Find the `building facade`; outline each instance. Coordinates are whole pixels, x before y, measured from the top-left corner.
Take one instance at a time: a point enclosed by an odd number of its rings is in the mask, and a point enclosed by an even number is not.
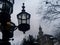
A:
[[[37,38],[39,45],[54,45],[53,38],[53,36],[47,34],[43,34],[43,32],[41,26],[40,26]]]

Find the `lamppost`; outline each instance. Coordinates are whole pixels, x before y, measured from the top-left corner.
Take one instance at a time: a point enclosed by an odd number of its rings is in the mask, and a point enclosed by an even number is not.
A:
[[[11,18],[10,20],[11,16],[12,12],[13,14],[13,10],[14,0],[0,0],[0,29],[2,33],[2,39],[3,41],[7,41],[8,42],[11,37],[12,39],[14,30],[18,29],[17,28],[21,31],[23,31],[23,33],[24,33],[30,29],[30,14],[25,11],[25,7],[23,2],[22,11],[22,12],[17,15],[18,22],[18,26],[16,26],[12,21],[11,23]]]
[[[30,29],[30,14],[26,12],[25,11],[25,7],[23,2],[22,11],[22,12],[17,15],[18,21],[18,28],[21,32],[22,30],[24,34],[26,31]]]

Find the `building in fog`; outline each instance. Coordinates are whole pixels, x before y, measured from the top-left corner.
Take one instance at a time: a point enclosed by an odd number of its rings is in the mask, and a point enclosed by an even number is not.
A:
[[[57,39],[52,36],[53,35],[43,34],[43,32],[41,26],[40,26],[37,38],[37,40],[39,44],[39,45],[56,45],[57,40],[56,42],[56,40]],[[54,43],[55,41],[55,44]]]

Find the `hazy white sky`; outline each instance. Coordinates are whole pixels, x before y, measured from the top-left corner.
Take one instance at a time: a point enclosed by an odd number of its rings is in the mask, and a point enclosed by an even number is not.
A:
[[[31,27],[29,31],[26,32],[26,34],[24,34],[17,29],[14,33],[14,35],[15,41],[13,42],[18,41],[16,40],[21,41],[22,40],[24,36],[26,36],[30,34],[33,35],[37,35],[39,30],[38,27],[39,29],[39,17],[37,13],[36,15],[38,8],[37,9],[39,2],[39,0],[31,0],[33,1],[29,0],[18,0],[20,1],[16,0],[15,0],[14,9],[14,11],[12,15],[11,14],[12,19],[11,17],[13,23],[14,22],[17,26],[18,24],[17,17],[16,17],[18,13],[20,13],[22,9],[21,7],[23,2],[25,3],[26,9],[25,7],[26,11],[27,12],[31,14],[30,26],[31,24],[30,28]]]
[[[47,23],[43,22],[43,24],[40,20],[41,15],[42,16],[41,14],[37,14],[37,13],[39,9],[38,8],[42,5],[40,5],[43,0],[18,0],[20,1],[16,0],[15,1],[14,8],[13,12],[11,16],[12,18],[11,17],[12,21],[13,22],[17,25],[18,25],[17,16],[17,14],[21,12],[22,8],[21,8],[23,1],[25,3],[26,9],[25,7],[26,11],[27,12],[31,14],[31,18],[30,23],[31,27],[29,31],[26,32],[26,34],[24,34],[20,31],[17,29],[14,33],[14,37],[15,39],[13,43],[21,41],[24,37],[25,36],[30,35],[28,34],[34,35],[34,36],[38,34],[39,29],[39,25],[42,25],[43,31],[43,32],[47,34],[51,34],[52,30],[51,26],[52,27],[54,28],[53,25],[48,25]],[[58,23],[57,21],[55,24]],[[44,3],[43,2],[43,4],[44,4]],[[53,23],[52,22],[52,24],[53,24]],[[0,34],[0,36],[1,36],[1,35]]]
[[[21,42],[19,41],[23,40],[24,37],[29,35],[29,34],[33,35],[37,35],[39,30],[39,18],[38,14],[36,14],[38,9],[37,6],[38,8],[39,0],[21,0],[17,1],[19,0],[15,0],[14,8],[13,12],[11,16],[12,22],[13,22],[17,25],[18,25],[17,16],[17,14],[21,12],[22,8],[21,9],[22,3],[25,3],[26,9],[25,7],[26,11],[27,12],[31,14],[30,26],[31,24],[30,28],[31,26],[30,30],[25,33],[27,34],[23,34],[22,32],[17,29],[14,33],[14,37],[15,41],[14,39],[13,43],[17,42]],[[0,38],[2,38],[2,34],[0,32]]]
[[[33,1],[29,0],[22,0],[24,1],[20,0],[18,1],[16,0],[14,6],[14,11],[12,15],[12,20],[17,26],[18,24],[16,15],[21,12],[22,8],[21,8],[23,1],[25,3],[26,9],[25,7],[26,11],[27,12],[31,14],[31,18],[30,23],[31,27],[29,31],[26,32],[26,34],[27,36],[27,32],[29,34],[35,35],[37,33],[39,26],[39,21],[38,23],[39,19],[38,14],[36,14],[38,9],[37,6],[38,8],[39,0],[35,1],[37,0],[31,0]],[[22,34],[21,31],[20,34]],[[18,31],[18,30],[17,29],[17,31]]]
[[[31,27],[29,31],[26,32],[26,34],[24,34],[17,29],[14,33],[14,35],[15,41],[13,42],[17,42],[22,40],[24,36],[26,36],[30,34],[35,36],[36,35],[38,34],[39,29],[39,25],[41,25],[43,29],[43,31],[45,34],[49,34],[54,35],[54,33],[58,30],[59,32],[58,28],[56,31],[55,29],[57,28],[53,25],[58,25],[59,23],[59,21],[60,19],[54,21],[50,23],[46,22],[45,23],[43,19],[42,23],[40,19],[42,15],[41,14],[37,14],[38,11],[40,6],[41,6],[41,4],[44,6],[45,6],[44,3],[41,2],[46,0],[18,0],[20,1],[16,0],[15,0],[14,9],[14,11],[12,15],[12,21],[17,25],[18,25],[17,21],[18,23],[16,15],[21,12],[22,8],[21,8],[23,1],[25,3],[26,9],[25,7],[26,11],[27,12],[31,14],[31,18],[30,23]],[[54,5],[56,0],[55,1],[53,0],[53,1]],[[41,7],[44,8],[45,11],[45,8],[46,7]],[[52,0],[48,0],[51,1],[52,1]],[[43,13],[44,13],[44,12],[43,11]]]
[[[48,4],[45,3],[45,0],[44,0],[44,2],[42,2],[40,3],[40,6],[39,6],[40,8],[39,8],[40,14],[39,15],[41,15],[41,16],[46,16],[47,17],[46,19],[45,18],[43,19],[41,17],[40,23],[43,29],[43,31],[45,34],[49,34],[55,36],[55,35],[57,36],[56,34],[60,34],[60,28],[57,28],[57,27],[60,27],[60,18],[59,18],[60,17],[60,13],[58,13],[58,10],[60,12],[60,0],[59,1],[58,0],[48,0],[48,2],[52,2]],[[52,7],[51,4],[55,5],[55,7],[53,9]],[[59,6],[56,6],[57,4],[56,1],[58,1],[58,4]],[[56,13],[52,13],[53,11],[56,12]],[[50,10],[50,12],[49,13],[47,13]],[[47,7],[49,10],[47,10]],[[51,6],[50,8],[49,6]],[[53,10],[52,12],[51,10]],[[55,15],[53,16],[53,15]],[[48,7],[49,7],[49,8]],[[47,14],[46,13],[47,13]],[[56,13],[57,13],[57,14]],[[49,19],[50,18],[50,19]]]

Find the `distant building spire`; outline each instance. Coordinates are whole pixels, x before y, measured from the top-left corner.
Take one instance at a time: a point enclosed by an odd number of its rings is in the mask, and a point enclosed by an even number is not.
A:
[[[37,38],[39,39],[43,36],[43,32],[41,27],[40,25],[38,34]]]
[[[39,35],[42,36],[43,34],[43,32],[41,26],[39,28]]]
[[[42,45],[41,42],[42,37],[43,38],[43,33],[42,28],[43,27],[39,26],[39,32],[38,33],[37,40],[39,44],[40,45]],[[44,41],[45,40],[43,40],[43,41]]]

